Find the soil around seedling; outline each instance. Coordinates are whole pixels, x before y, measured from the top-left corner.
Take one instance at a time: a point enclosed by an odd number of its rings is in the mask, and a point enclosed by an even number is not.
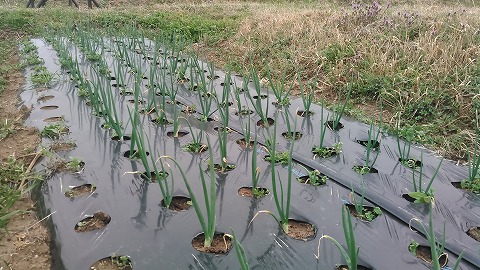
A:
[[[265,124],[263,119],[259,120],[256,125],[259,127],[267,128],[273,125],[275,121],[271,118],[267,118],[267,124]]]
[[[217,163],[215,164],[214,165],[214,170],[218,173],[226,173],[235,169],[236,167],[236,165],[234,164],[229,164],[231,163],[226,164],[225,168],[223,168],[221,164]]]
[[[112,255],[112,256],[104,258],[95,262],[89,269],[92,270],[133,270],[130,258],[127,256]]]
[[[349,270],[349,269],[347,265],[340,265],[335,268],[337,270]],[[357,265],[357,270],[372,270],[372,268],[369,268],[361,265]]]
[[[37,99],[37,102],[45,102],[54,98],[56,97],[52,95],[45,95],[47,96],[42,96]]]
[[[258,192],[257,192],[256,196],[253,190],[253,187],[241,187],[238,191],[238,195],[241,196],[245,197],[249,197],[258,199],[262,198],[266,196],[270,193],[268,189],[263,187],[257,187]]]
[[[187,211],[192,205],[191,200],[192,199],[187,197],[181,196],[174,196],[173,195],[172,200],[168,209],[174,211],[178,212],[183,211]],[[165,204],[163,199],[161,202],[161,206],[165,208]]]
[[[257,99],[261,98],[259,99],[264,99],[268,98],[268,95],[258,95],[260,96],[256,95],[252,97],[254,98],[253,99],[257,100]]]
[[[365,147],[368,147],[369,142],[370,144],[372,149],[377,150],[378,150],[379,145],[380,147],[380,142],[379,142],[375,140],[356,140],[356,142]]]
[[[480,228],[478,227],[473,227],[471,228],[466,232],[470,237],[474,239],[478,242],[480,242]]]
[[[205,237],[203,233],[201,233],[194,237],[192,241],[192,246],[197,250],[201,252],[217,254],[225,254],[229,252],[231,250],[232,246],[232,240],[229,236],[224,233],[215,233],[210,247],[204,247],[204,243]]]
[[[347,210],[355,217],[367,222],[373,221],[376,218],[382,213],[380,212],[376,212],[374,207],[370,206],[363,206],[363,211],[360,215],[357,211],[354,204],[347,203],[346,206]]]
[[[126,135],[122,136],[121,140],[120,137],[117,135],[114,136],[112,136],[111,139],[115,141],[127,141],[131,140],[131,137]]]
[[[326,176],[320,173],[318,176],[319,180],[318,178],[319,181],[312,181],[311,177],[309,175],[305,175],[298,178],[297,177],[297,181],[303,184],[307,184],[313,186],[322,186],[326,185],[326,181],[328,180],[328,176],[325,180],[324,177],[326,177]]]
[[[253,147],[254,143],[254,141],[252,140],[249,141],[248,146],[246,140],[247,139],[243,138],[236,141],[236,143],[243,149],[251,149]]]
[[[96,186],[91,184],[82,184],[84,185],[76,186],[71,188],[65,192],[65,196],[69,198],[73,198],[82,196],[94,193],[96,189]]]
[[[303,133],[296,131],[298,132],[283,132],[282,135],[285,139],[290,140],[295,139],[293,140],[298,140],[302,138],[303,137]]]
[[[330,120],[326,122],[327,127],[331,129],[331,130],[338,131],[344,127],[344,125],[343,124],[339,122],[334,130],[333,126],[334,128],[334,121],[332,120]]]
[[[103,212],[100,211],[93,214],[95,215],[87,217],[78,222],[75,226],[74,230],[77,232],[86,232],[96,230],[103,228],[109,224],[111,220],[111,217],[107,214]]]
[[[136,160],[140,158],[140,156],[138,152],[138,150],[134,150],[134,151],[132,154],[130,150],[127,150],[123,155],[124,157],[134,160]],[[145,152],[145,155],[148,156],[149,156],[150,153],[149,152]]]
[[[429,264],[432,264],[431,250],[429,246],[420,245],[416,247],[415,254],[416,257],[424,261]],[[443,253],[439,258],[438,260],[441,267],[445,266],[448,262],[448,258],[446,255],[446,253]]]
[[[42,110],[55,110],[59,108],[59,106],[53,105],[49,105],[47,106],[43,106],[39,108]]]
[[[314,115],[314,112],[302,110],[298,110],[296,114],[301,117],[306,117]]]
[[[378,171],[377,169],[373,167],[369,167],[362,165],[355,165],[352,169],[356,172],[360,174],[373,173],[378,173]]]
[[[157,181],[157,175],[155,171],[150,172],[151,176],[149,178],[146,172],[142,173],[140,177],[143,179],[148,181],[152,183],[156,183]],[[169,176],[169,174],[168,172],[160,171],[159,172],[161,179],[165,178]]]
[[[183,137],[189,134],[189,132],[187,131],[178,131],[177,136],[179,138]],[[172,131],[168,131],[167,134],[168,137],[173,138],[174,138],[174,132]]]
[[[154,123],[160,125],[167,125],[172,124],[172,121],[167,120],[169,119],[163,118],[155,118],[151,120]]]
[[[410,168],[414,169],[422,167],[422,165],[423,165],[421,161],[416,159],[411,158],[405,159],[399,158],[399,162],[400,162],[407,167]]]
[[[58,117],[50,117],[43,120],[45,122],[50,123],[63,121],[63,117],[62,117],[56,116]]]
[[[293,219],[289,219],[288,226],[288,231],[287,235],[292,238],[298,240],[306,241],[313,240],[315,237],[316,233],[315,226],[307,222],[295,220]]]
[[[76,143],[74,142],[60,142],[56,141],[49,146],[50,151],[57,152],[67,152],[72,150],[77,147]]]
[[[247,109],[243,109],[234,113],[236,114],[234,115],[239,116],[243,116],[250,115],[254,113],[252,110]]]
[[[334,156],[337,155],[337,152],[335,148],[331,147],[313,147],[312,150],[312,154],[313,152],[314,156],[317,156],[321,158],[329,158]]]

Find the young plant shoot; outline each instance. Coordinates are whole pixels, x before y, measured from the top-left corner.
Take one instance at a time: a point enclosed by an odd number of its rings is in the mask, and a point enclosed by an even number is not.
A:
[[[480,194],[480,177],[479,173],[480,161],[480,155],[478,147],[479,141],[479,131],[477,128],[474,143],[474,147],[473,156],[468,152],[468,178],[461,181],[461,186],[463,189],[468,190],[476,194]]]
[[[418,180],[415,179],[415,175],[416,171],[412,170],[413,183],[413,187],[414,191],[408,193],[408,196],[413,199],[414,199],[414,203],[433,203],[434,201],[433,191],[432,184],[440,168],[443,161],[443,157],[439,163],[436,169],[434,175],[430,179],[428,183],[426,188],[423,188],[424,183],[423,176],[423,168],[421,165],[419,172],[419,176]],[[423,155],[421,155],[421,161],[423,165]]]
[[[361,175],[363,175],[371,172],[376,161],[379,155],[379,150],[378,152],[379,145],[377,145],[380,134],[380,130],[374,131],[374,127],[372,122],[368,131],[368,138],[364,146],[366,147],[366,151],[365,162],[363,166],[358,165],[353,167],[354,170]],[[375,156],[372,158],[373,154]]]
[[[353,88],[352,87],[352,83],[350,83],[347,94],[346,95],[345,100],[342,105],[341,100],[341,96],[340,91],[342,90],[339,90],[338,95],[338,101],[333,111],[333,117],[327,123],[327,124],[331,129],[336,131],[340,130],[343,126],[340,122],[350,97]]]
[[[208,171],[209,183],[206,179],[200,163],[199,164],[199,170],[203,191],[203,196],[206,212],[205,216],[195,195],[180,164],[173,158],[165,155],[163,158],[169,159],[175,163],[180,172],[189,194],[194,208],[202,228],[205,237],[204,246],[206,247],[210,247],[212,243],[215,232],[216,215],[215,213],[216,209],[215,205],[216,201],[216,183],[213,159],[213,154],[210,145],[209,137],[207,140],[209,152],[209,156],[208,163],[209,161]]]
[[[317,255],[315,255],[318,261],[320,257],[320,244],[322,239],[327,239],[331,241],[338,249],[341,253],[344,259],[349,270],[357,270],[358,268],[357,262],[358,262],[359,247],[356,244],[355,238],[351,216],[344,204],[342,207],[342,223],[347,249],[344,248],[337,240],[332,237],[328,235],[323,235],[319,240],[317,251]]]

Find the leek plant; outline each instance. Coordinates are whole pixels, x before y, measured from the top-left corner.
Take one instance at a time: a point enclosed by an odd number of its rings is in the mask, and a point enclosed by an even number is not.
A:
[[[284,112],[285,121],[287,128],[287,133],[285,133],[283,134],[286,139],[289,140],[296,140],[301,139],[302,135],[302,133],[297,131],[293,129],[292,128],[290,120],[290,117],[291,115],[288,109],[287,108]],[[296,117],[296,116],[297,115],[293,116]],[[295,120],[296,122],[296,119]]]
[[[219,149],[221,160],[219,171],[223,173],[231,170],[235,169],[236,166],[233,164],[229,164],[227,158],[227,144],[228,140],[227,139],[227,135],[228,131],[226,126],[222,127],[224,128],[219,128],[218,131],[218,139]]]
[[[205,237],[204,246],[206,247],[210,247],[215,233],[216,213],[215,215],[216,207],[215,206],[216,200],[216,183],[213,160],[213,156],[210,144],[209,138],[207,136],[207,140],[210,158],[208,160],[209,164],[208,169],[209,184],[207,181],[200,163],[199,165],[199,171],[203,189],[203,196],[206,212],[205,217],[200,207],[200,205],[194,193],[180,164],[174,159],[172,157],[166,156],[162,157],[170,160],[175,163],[178,168],[180,172],[189,194],[198,219],[200,223]]]
[[[236,237],[234,232],[232,228],[232,234],[234,242],[236,254],[241,267],[241,270],[249,270],[250,268],[248,264],[248,260],[246,257],[245,251],[243,247]]]
[[[479,139],[479,131],[477,128],[474,143],[474,147],[473,156],[468,152],[468,178],[461,181],[461,186],[463,189],[468,190],[476,194],[480,194],[480,176],[479,172],[480,162],[480,154],[478,149]]]
[[[247,91],[247,96],[252,104],[256,113],[260,117],[263,122],[264,126],[266,127],[270,126],[267,118],[269,107],[269,103],[267,100],[266,110],[264,113],[261,102],[261,98],[258,98],[255,101],[249,91]],[[256,93],[258,97],[262,96],[261,95],[261,88],[260,79],[252,67],[250,70],[251,77],[253,81]]]
[[[149,156],[152,163],[153,170],[153,174],[148,169],[146,172],[147,177],[149,181],[156,180],[160,188],[163,198],[163,203],[166,208],[169,208],[173,198],[174,183],[173,176],[170,185],[167,177],[173,173],[169,166],[170,174],[166,173],[165,168],[163,161],[159,158],[155,160],[150,144],[149,145],[150,152],[153,154]],[[157,162],[160,162],[161,170],[158,169]]]
[[[244,126],[243,122],[243,118],[240,117],[239,120],[242,132],[243,137],[245,142],[245,148],[250,148],[251,146],[252,139],[251,138],[251,118],[249,114],[249,117]]]
[[[283,184],[280,178],[280,175],[277,171],[277,177],[275,167],[276,157],[276,125],[274,125],[274,130],[270,137],[270,142],[267,146],[271,159],[271,170],[272,190],[274,199],[278,214],[278,219],[271,211],[265,210],[260,211],[256,214],[252,220],[260,213],[265,213],[271,215],[277,222],[285,234],[288,234],[289,229],[288,225],[289,225],[290,204],[291,196],[292,168],[292,157],[294,146],[294,140],[290,144],[289,152],[286,152],[288,155],[287,165],[288,164],[287,170],[288,176],[287,181],[286,194],[285,192]]]
[[[336,131],[342,128],[343,126],[340,122],[341,119],[345,110],[346,106],[348,102],[353,88],[352,87],[352,82],[349,86],[348,91],[344,101],[342,105],[341,100],[341,95],[339,90],[338,95],[338,100],[333,112],[332,120],[331,118],[327,123],[328,125],[331,129]]]
[[[357,264],[358,260],[359,248],[356,243],[351,216],[347,209],[346,210],[346,205],[342,205],[342,223],[347,249],[344,248],[337,240],[332,237],[328,235],[324,235],[320,238],[317,250],[317,255],[314,256],[318,259],[320,258],[320,244],[322,239],[327,239],[331,241],[338,249],[341,252],[342,256],[346,262],[347,268],[350,270],[357,270],[358,266]]]
[[[148,153],[146,147],[144,133],[142,125],[140,122],[138,110],[134,109],[133,112],[127,107],[132,124],[132,132],[130,149],[129,156],[130,159],[140,159],[145,168],[147,172],[151,172],[149,164],[147,158]]]
[[[312,153],[314,154],[314,159],[317,155],[321,158],[328,158],[340,153],[342,148],[342,143],[340,142],[335,143],[333,147],[325,147],[324,145],[324,141],[327,128],[327,123],[324,123],[324,118],[323,101],[322,103],[321,120],[321,124],[319,125],[320,129],[319,140],[319,144],[314,146],[312,149]],[[328,120],[328,116],[327,114],[327,118]]]
[[[198,153],[202,152],[206,150],[207,150],[208,146],[202,143],[203,135],[203,131],[199,130],[197,134],[194,133],[191,125],[188,121],[188,120],[182,117],[182,119],[185,119],[189,128],[192,138],[192,142],[191,142],[183,147],[184,150],[189,152]]]
[[[311,105],[314,99],[315,93],[315,87],[317,82],[316,80],[312,83],[308,85],[308,89],[304,86],[302,81],[300,71],[297,75],[297,79],[299,86],[303,104],[304,106],[304,110],[301,116],[305,117],[314,114],[311,110],[310,112]],[[323,124],[323,120],[322,118],[322,122]]]
[[[207,122],[209,117],[214,113],[210,110],[212,109],[213,99],[209,96],[211,96],[211,92],[209,91],[210,87],[207,88],[207,83],[205,78],[205,74],[202,72],[199,73],[200,80],[200,87],[198,87],[197,94],[198,99],[200,106],[202,116],[199,120],[203,122]],[[209,85],[213,87],[212,83],[210,81]]]
[[[371,210],[367,209],[364,205],[365,195],[364,197],[365,191],[365,186],[363,176],[361,176],[361,193],[359,202],[355,197],[355,194],[352,186],[352,191],[350,194],[351,201],[355,209],[356,215],[358,217],[362,219],[367,221],[371,221],[377,217],[378,216],[382,214],[382,212],[380,208],[376,206]]]
[[[419,161],[419,160],[412,158],[410,158],[410,153],[412,141],[412,137],[409,133],[406,138],[406,142],[404,144],[401,148],[399,135],[400,133],[400,122],[398,119],[396,126],[396,132],[397,138],[396,136],[397,147],[400,157],[399,161],[404,165],[409,168],[414,169],[416,169],[422,165]]]
[[[282,81],[278,83],[273,83],[273,79],[269,68],[267,64],[267,76],[269,81],[270,87],[272,90],[276,98],[275,104],[281,107],[290,105],[290,100],[289,96],[291,91],[293,87],[293,82],[287,89],[286,82],[287,78],[286,74],[286,70],[284,70],[284,73],[282,77]]]
[[[430,204],[429,219],[428,229],[419,218],[414,218],[410,221],[409,225],[410,229],[412,221],[415,221],[419,223],[428,242],[430,247],[431,255],[431,259],[432,269],[437,270],[447,269],[443,267],[445,267],[447,261],[446,259],[444,265],[440,265],[440,258],[445,255],[448,259],[448,254],[444,253],[445,239],[445,222],[443,228],[443,232],[441,242],[440,242],[435,235],[435,231],[433,223],[432,210],[433,206]],[[463,250],[458,257],[453,267],[448,269],[456,270],[459,266],[459,264],[463,256]],[[418,243],[415,245],[410,244],[409,249],[412,253],[416,254],[416,248],[418,245]],[[414,244],[416,242],[413,240]]]
[[[377,148],[378,146],[376,145],[378,141],[380,133],[380,130],[374,131],[374,127],[372,123],[371,122],[370,127],[368,133],[368,139],[365,146],[366,148],[366,155],[365,162],[363,166],[358,165],[353,168],[355,171],[361,175],[368,173],[372,170],[375,163],[379,155],[379,152]],[[372,160],[372,155],[375,155],[373,158]],[[377,153],[373,154],[373,152]]]
[[[110,84],[106,83],[106,88],[104,88],[100,91],[100,97],[102,101],[103,107],[105,112],[104,117],[106,124],[113,129],[115,134],[111,137],[118,136],[119,140],[123,140],[123,136],[124,134],[122,126],[116,109],[115,102]]]
[[[412,170],[412,175],[413,181],[412,179],[413,187],[414,191],[408,193],[408,197],[409,196],[414,199],[414,203],[433,203],[434,201],[433,191],[432,184],[440,168],[443,161],[443,157],[439,163],[436,169],[434,175],[430,179],[428,183],[426,188],[423,188],[424,183],[423,176],[423,167],[421,166],[419,170],[419,177],[417,181],[415,178],[415,170]],[[423,165],[423,155],[421,155],[421,161]]]
[[[252,193],[254,198],[260,198],[265,196],[269,193],[268,189],[264,188],[260,188],[259,189],[258,184],[260,177],[260,169],[257,165],[257,154],[258,156],[257,149],[258,143],[256,139],[254,142],[252,154],[251,170],[252,188]]]

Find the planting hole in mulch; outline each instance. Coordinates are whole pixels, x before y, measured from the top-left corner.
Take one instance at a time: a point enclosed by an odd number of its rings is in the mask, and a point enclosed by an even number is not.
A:
[[[115,141],[127,141],[131,140],[131,137],[126,135],[122,136],[121,138],[117,135],[114,136],[110,138]]]
[[[219,84],[222,86],[225,86],[225,83],[223,82]],[[230,81],[229,85],[233,85],[235,83],[231,82]]]
[[[293,140],[298,140],[302,138],[303,134],[300,132],[283,132],[282,135],[285,139],[290,140],[295,139]]]
[[[145,180],[149,181],[153,183],[156,183],[157,181],[157,175],[155,171],[151,171],[153,172],[150,172],[151,177],[148,177],[147,173],[145,172],[141,174],[141,178]],[[169,176],[169,172],[159,171],[160,179],[163,180],[163,179]]]
[[[479,242],[480,242],[480,228],[478,227],[473,227],[471,228],[466,232],[468,236],[469,235],[472,238]]]
[[[275,122],[274,119],[270,118],[267,118],[267,124],[265,124],[263,119],[259,120],[256,125],[260,127],[262,127],[266,128],[272,126],[274,123]]]
[[[234,115],[239,116],[244,116],[249,115],[255,113],[251,110],[247,109],[243,109],[234,113],[236,114]]]
[[[254,141],[252,140],[249,141],[248,146],[245,138],[241,138],[243,139],[236,140],[236,142],[240,147],[244,149],[251,148],[253,147],[254,143]]]
[[[231,128],[227,127],[221,127],[217,126],[213,128],[215,129],[214,130],[218,132],[219,131],[221,132],[226,131],[224,132],[230,133],[234,131]]]
[[[197,121],[198,120],[201,122],[212,122],[216,120],[210,117],[206,117],[206,118],[202,116],[201,117],[197,117]]]
[[[155,95],[158,96],[166,97],[170,95],[166,92],[156,92]]]
[[[261,98],[259,99],[265,99],[269,96],[267,95],[259,95],[261,96],[256,95],[252,97],[254,98],[253,99],[257,100],[257,99]]]
[[[96,186],[91,184],[84,184],[82,185],[73,187],[69,189],[64,193],[66,197],[71,198],[83,196],[88,194],[92,194],[96,190]]]
[[[161,125],[166,125],[171,124],[174,122],[167,120],[169,119],[163,118],[154,118],[156,119],[152,119],[151,121],[156,124]]]
[[[399,158],[398,161],[399,161],[404,165],[409,168],[413,168],[412,169],[423,167],[421,166],[423,165],[421,161],[416,159],[411,158],[405,159]]]
[[[130,150],[128,150],[122,155],[125,157],[131,159],[136,160],[140,158],[140,154],[139,154],[138,150],[134,150],[134,151],[132,154]],[[149,152],[145,152],[146,156],[150,155],[149,154]]]
[[[143,109],[139,111],[139,113],[147,115],[149,115],[156,112],[156,109],[154,108],[150,108],[152,109]]]
[[[45,102],[54,98],[56,96],[50,95],[46,95],[48,96],[43,96],[38,98],[37,101],[40,102]]]
[[[122,255],[112,255],[112,256],[104,258],[95,262],[89,269],[92,270],[132,270],[133,268],[131,261],[131,260],[128,256]]]
[[[339,121],[335,129],[334,128],[334,121],[330,120],[326,122],[327,127],[331,129],[332,130],[337,131],[343,128],[345,126],[341,123]]]
[[[365,147],[368,147],[369,142],[370,144],[372,149],[377,150],[378,150],[379,145],[380,147],[380,142],[379,142],[375,140],[357,140],[355,141]]]
[[[297,181],[304,184],[308,184],[314,186],[321,186],[326,185],[327,181],[329,178],[318,171],[312,171],[309,175],[305,175],[298,178],[297,177]]]
[[[131,91],[121,91],[120,94],[122,96],[133,96],[133,92]]]
[[[177,135],[176,137],[173,131],[168,131],[167,134],[168,137],[172,138],[179,137],[177,138],[183,137],[189,134],[189,132],[187,131],[179,131],[178,130]]]
[[[299,110],[295,113],[299,116],[302,117],[306,117],[310,116],[314,114],[314,112],[302,110]]]
[[[110,223],[111,219],[111,217],[107,214],[103,212],[100,211],[95,213],[94,214],[93,216],[89,216],[83,219],[75,225],[75,228],[74,228],[76,232],[86,232],[96,230],[103,228]]]
[[[50,117],[43,120],[43,121],[48,123],[57,122],[63,121],[64,118],[62,117]]]
[[[205,144],[203,144],[192,142],[183,147],[184,150],[191,153],[200,153],[204,152],[208,150],[208,146]]]
[[[315,226],[307,222],[295,220],[293,219],[289,219],[288,224],[288,233],[287,235],[292,238],[297,240],[308,241],[312,240],[315,238],[316,234]]]
[[[429,264],[432,264],[431,250],[429,246],[419,245],[415,247],[415,256]],[[446,253],[442,253],[438,259],[439,264],[442,268],[447,265],[448,261],[448,256]],[[412,253],[412,251],[409,246],[409,249]]]
[[[137,100],[137,104],[143,104],[146,102],[142,100]],[[135,104],[135,100],[133,99],[129,99],[128,102],[132,104]]]
[[[186,106],[185,108],[180,111],[188,115],[191,114],[195,113],[196,112],[194,108],[192,107]]]
[[[115,76],[110,76],[110,80],[112,81],[117,79],[116,78]]]
[[[206,77],[210,80],[213,80],[211,79],[215,80],[221,77],[218,75],[214,75],[213,77],[210,75],[209,75]]]
[[[126,87],[126,85],[124,84],[120,84],[114,83],[110,86],[117,88]]]
[[[368,173],[378,173],[378,170],[376,168],[372,167],[370,167],[362,165],[355,165],[352,169],[356,172],[362,175]]]
[[[349,269],[347,265],[340,265],[335,268],[337,270],[349,270]],[[369,268],[361,265],[357,265],[357,270],[372,270],[372,268]]]
[[[223,165],[221,164],[216,163],[215,165],[214,163],[214,170],[218,173],[226,173],[235,169],[236,167],[236,165],[235,164],[231,164],[229,163],[225,165],[225,168],[221,166]]]
[[[192,206],[191,199],[187,197],[181,196],[174,196],[173,195],[172,200],[168,209],[174,211],[180,212],[181,211],[185,211],[189,209]],[[163,199],[161,202],[161,206],[165,208],[165,204]]]
[[[359,214],[354,204],[347,203],[346,205],[347,209],[353,216],[365,221],[369,222],[373,220],[380,215],[381,215],[381,211],[380,208],[376,207],[368,206],[362,206],[362,212],[363,213]]]
[[[268,195],[270,193],[268,189],[266,188],[261,187],[257,187],[255,191],[253,188],[254,187],[241,187],[238,191],[238,195],[240,196],[247,197],[251,197],[256,198],[258,199]]]
[[[312,153],[314,154],[314,158],[316,157],[325,158],[329,158],[338,154],[335,148],[331,147],[318,147],[318,146],[312,148]]]
[[[204,242],[205,238],[203,233],[200,233],[192,239],[192,246],[198,251],[207,253],[220,254],[225,254],[229,252],[232,247],[232,240],[229,236],[224,233],[215,233],[210,247],[206,247],[204,246]]]
[[[57,152],[63,152],[70,151],[77,147],[77,144],[74,142],[55,142],[49,146],[50,151]]]

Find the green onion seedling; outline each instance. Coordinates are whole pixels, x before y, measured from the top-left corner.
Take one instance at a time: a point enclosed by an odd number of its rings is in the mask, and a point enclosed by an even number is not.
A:
[[[209,182],[207,181],[200,163],[199,165],[199,171],[203,189],[203,197],[206,211],[205,212],[205,216],[200,207],[200,205],[190,185],[180,164],[174,158],[167,156],[162,157],[173,161],[178,168],[189,194],[198,219],[201,225],[205,237],[204,246],[206,247],[210,247],[215,233],[216,213],[215,214],[216,208],[215,206],[216,202],[216,183],[213,160],[212,148],[208,136],[207,140],[209,152],[208,166],[209,170],[208,174]]]
[[[420,219],[416,218],[410,219],[409,226],[411,230],[411,224],[414,220],[419,223],[428,242],[430,247],[432,262],[432,269],[436,270],[440,270],[444,269],[445,265],[440,265],[440,260],[442,256],[446,256],[448,259],[448,254],[444,253],[445,239],[446,232],[445,229],[445,224],[444,222],[442,238],[440,242],[435,235],[435,229],[434,229],[432,213],[433,204],[431,204],[429,214],[429,223],[427,228]],[[463,250],[458,257],[454,265],[451,269],[454,270],[458,269],[461,260],[463,256]],[[411,243],[409,247],[410,251],[415,251],[416,247],[418,247],[418,243]],[[446,265],[447,260],[445,260]]]
[[[286,84],[287,78],[286,73],[286,69],[285,69],[282,77],[282,81],[278,83],[274,83],[274,81],[268,65],[267,66],[267,76],[269,81],[270,87],[272,90],[276,98],[276,102],[275,103],[279,106],[287,106],[290,104],[290,100],[289,96],[291,91],[293,87],[293,83],[287,88]]]
[[[243,247],[236,237],[234,232],[232,228],[232,234],[234,242],[236,254],[239,262],[240,264],[241,270],[249,270],[250,268],[248,262],[248,260],[246,256],[245,251]]]
[[[332,119],[330,119],[328,123],[329,127],[333,130],[338,130],[342,127],[340,121],[342,117],[350,97],[353,87],[352,89],[352,84],[350,84],[344,101],[342,105],[341,100],[341,96],[340,91],[339,89],[338,96],[338,100],[337,104],[334,109]]]
[[[462,188],[470,191],[476,194],[480,194],[480,177],[479,173],[480,161],[480,155],[478,147],[479,141],[479,131],[477,128],[474,143],[474,147],[473,156],[468,152],[468,178],[461,181],[461,186]]]
[[[423,178],[423,166],[420,167],[418,180],[415,179],[415,170],[412,170],[413,184],[414,191],[407,194],[412,198],[415,199],[414,203],[433,203],[434,201],[433,191],[432,184],[437,175],[443,161],[443,157],[439,163],[436,169],[434,175],[430,179],[428,183],[426,188],[423,188],[424,181]],[[423,165],[423,153],[420,158]]]
[[[358,262],[359,247],[356,244],[355,236],[352,223],[351,216],[347,209],[346,210],[346,205],[342,205],[342,223],[347,249],[344,248],[337,240],[332,237],[328,235],[324,235],[320,238],[317,250],[317,255],[314,256],[318,259],[320,258],[320,244],[322,239],[327,239],[331,241],[338,249],[341,253],[346,262],[348,270],[357,270],[358,268],[357,262]]]

